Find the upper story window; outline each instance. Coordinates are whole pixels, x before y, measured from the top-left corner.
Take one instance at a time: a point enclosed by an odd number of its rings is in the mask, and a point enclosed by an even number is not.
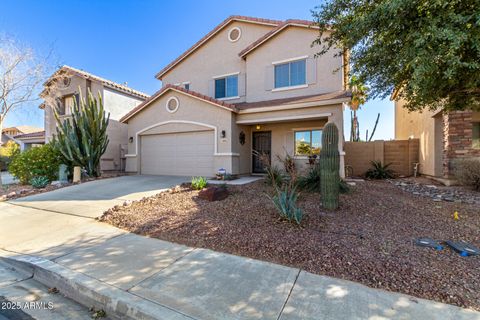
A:
[[[67,95],[59,99],[57,99],[57,113],[62,116],[66,116],[71,115],[72,112],[76,101],[78,105],[79,101],[79,95],[77,94],[73,94],[71,95]]]
[[[294,87],[295,86],[306,85],[306,59],[301,59],[299,60],[286,62],[284,63],[279,63],[274,65],[274,88]]]
[[[295,131],[294,135],[295,151],[295,156],[311,156],[320,154],[321,147],[322,131],[317,129],[315,130],[311,130]]]
[[[190,90],[190,83],[188,82],[186,83],[184,83],[184,87],[186,90]]]
[[[234,74],[236,75],[224,76],[226,77],[215,78],[215,91],[214,96],[216,99],[229,98],[234,98],[238,97],[238,74]]]

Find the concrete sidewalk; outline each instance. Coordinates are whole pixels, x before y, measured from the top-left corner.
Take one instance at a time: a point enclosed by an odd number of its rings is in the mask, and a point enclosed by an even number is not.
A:
[[[480,313],[448,305],[400,294],[374,289],[352,282],[308,273],[298,269],[198,248],[192,248],[172,243],[128,233],[106,224],[100,223],[89,218],[24,207],[8,203],[0,203],[0,248],[12,255],[12,252],[43,257],[70,272],[79,274],[101,283],[132,297],[132,301],[142,301],[152,303],[176,319],[373,319],[465,319],[480,320]]]

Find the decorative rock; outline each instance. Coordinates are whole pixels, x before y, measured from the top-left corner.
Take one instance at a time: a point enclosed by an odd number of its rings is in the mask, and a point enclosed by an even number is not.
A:
[[[199,192],[199,197],[206,200],[211,201],[217,201],[222,200],[228,197],[228,191],[226,188],[222,187],[217,187],[213,186],[205,189]]]
[[[11,192],[7,194],[7,198],[11,198],[16,196],[18,194],[15,192]]]
[[[133,202],[131,200],[127,200],[123,202],[123,206],[127,206],[131,204]]]
[[[0,202],[5,201],[7,200],[7,196],[5,195],[1,195],[0,198]]]

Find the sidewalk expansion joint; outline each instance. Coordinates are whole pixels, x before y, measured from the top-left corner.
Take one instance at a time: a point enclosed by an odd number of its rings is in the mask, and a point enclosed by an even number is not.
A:
[[[284,303],[277,318],[277,320],[279,320],[287,304],[295,286],[299,276],[302,271],[302,269],[299,269],[294,281],[294,282]]]

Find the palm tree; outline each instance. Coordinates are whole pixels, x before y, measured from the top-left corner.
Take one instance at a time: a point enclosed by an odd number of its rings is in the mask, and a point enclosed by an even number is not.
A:
[[[356,113],[360,108],[367,100],[368,88],[357,76],[352,76],[349,83],[349,87],[352,93],[352,97],[350,102],[348,104],[352,112],[352,121],[351,130],[350,141],[360,141],[359,128],[358,119]]]

